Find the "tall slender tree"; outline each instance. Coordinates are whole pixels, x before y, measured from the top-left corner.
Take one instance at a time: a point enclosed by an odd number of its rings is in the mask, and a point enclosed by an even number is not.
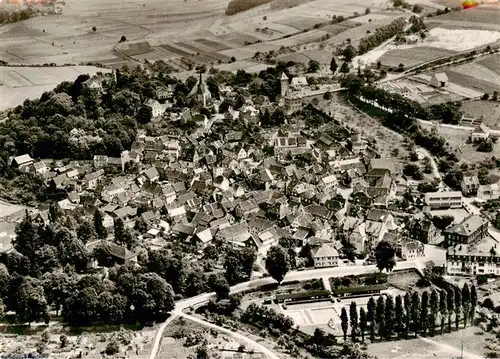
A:
[[[459,328],[459,324],[461,311],[462,305],[462,298],[461,291],[460,289],[455,287],[455,291],[454,289],[455,295],[455,329],[458,330]]]
[[[438,294],[436,290],[432,290],[430,297],[430,306],[429,321],[428,323],[430,335],[433,336],[435,335],[435,326],[439,311],[439,299]]]
[[[410,330],[411,314],[411,306],[412,300],[409,292],[407,292],[404,297],[404,303],[405,319],[405,326],[404,330],[405,338],[409,337],[408,336],[408,331]]]
[[[385,301],[383,296],[381,296],[377,299],[376,310],[376,322],[378,326],[378,333],[381,338],[385,336]]]
[[[343,307],[341,311],[341,326],[343,333],[344,337],[344,341],[348,340],[347,339],[348,323],[348,316],[345,307]]]
[[[373,342],[374,339],[375,331],[375,319],[376,305],[375,301],[373,297],[370,297],[367,304],[367,321],[369,325],[370,334],[370,338]]]
[[[421,329],[424,336],[426,335],[426,330],[428,326],[429,305],[429,295],[427,291],[422,292],[421,302],[420,323]]]
[[[385,306],[385,335],[387,339],[390,339],[394,331],[395,313],[395,311],[394,300],[392,296],[387,296]]]
[[[351,333],[352,341],[355,342],[356,338],[357,331],[358,325],[358,313],[357,309],[356,302],[352,301],[350,305],[349,315],[350,319]]]
[[[385,321],[385,312],[382,312],[379,317],[378,328],[378,334],[380,338],[380,339],[384,338],[386,334]]]
[[[400,337],[402,332],[403,332],[404,320],[404,316],[403,299],[401,295],[397,295],[395,299],[395,331],[397,332],[398,338]]]
[[[359,319],[359,328],[363,343],[364,341],[364,337],[367,326],[367,314],[363,306],[360,308]]]
[[[465,328],[467,325],[467,320],[469,319],[470,315],[470,307],[471,297],[469,287],[467,283],[464,283],[461,293],[462,299],[463,319]]]
[[[470,289],[471,307],[470,316],[471,324],[474,325],[474,320],[475,312],[477,305],[478,301],[476,289],[475,285],[473,284]]]
[[[414,292],[412,295],[411,300],[411,307],[410,312],[412,329],[414,332],[416,337],[420,329],[420,307],[421,309],[420,297],[418,292]]]
[[[447,309],[447,292],[443,290],[440,292],[439,301],[439,308],[440,320],[441,334],[443,334],[444,330],[445,320],[448,314]]]
[[[96,210],[94,214],[94,224],[96,233],[99,239],[103,239],[107,238],[107,231],[103,223],[103,217],[100,211]]]
[[[451,317],[455,310],[455,291],[453,290],[448,290],[447,295],[447,305],[448,325],[448,332],[451,332],[451,325],[452,321]]]

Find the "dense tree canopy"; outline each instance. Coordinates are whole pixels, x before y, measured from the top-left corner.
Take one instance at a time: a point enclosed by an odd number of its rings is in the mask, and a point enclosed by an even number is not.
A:
[[[280,283],[290,268],[290,258],[288,253],[283,247],[279,246],[274,246],[269,249],[265,262],[266,268],[269,273],[274,279]]]

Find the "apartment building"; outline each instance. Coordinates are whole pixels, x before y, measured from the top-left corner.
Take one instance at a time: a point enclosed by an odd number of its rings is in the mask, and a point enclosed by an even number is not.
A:
[[[489,250],[488,247],[465,244],[459,244],[454,247],[448,249],[447,256],[447,273],[450,275],[500,275],[500,248],[496,249],[494,244]]]
[[[339,265],[339,255],[337,250],[332,246],[326,243],[320,247],[315,250],[312,255],[314,263],[315,268],[328,267],[335,267]]]
[[[416,240],[412,240],[402,243],[401,248],[401,257],[406,260],[413,260],[424,256],[424,245],[420,242]]]
[[[461,208],[463,205],[463,200],[462,193],[458,191],[448,191],[444,192],[431,192],[425,194],[425,203],[429,206],[434,209],[439,208]]]
[[[473,244],[488,236],[488,221],[484,218],[479,216],[471,215],[463,220],[462,222],[455,225],[450,228],[446,229],[443,233],[445,239],[445,243],[447,247],[454,246],[458,244]]]

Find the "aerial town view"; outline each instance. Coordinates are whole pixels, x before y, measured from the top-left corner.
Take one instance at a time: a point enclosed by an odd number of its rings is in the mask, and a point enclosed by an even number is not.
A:
[[[500,0],[0,0],[0,358],[103,359],[475,359],[500,357]]]

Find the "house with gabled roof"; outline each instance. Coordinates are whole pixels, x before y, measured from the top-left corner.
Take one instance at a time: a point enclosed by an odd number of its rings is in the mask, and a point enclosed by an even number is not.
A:
[[[17,157],[12,157],[11,160],[10,164],[14,167],[18,168],[21,171],[25,172],[29,171],[30,166],[32,166],[34,162],[34,159],[28,154],[23,154],[25,155],[15,156]]]
[[[152,114],[152,118],[161,116],[164,112],[165,110],[164,105],[160,104],[157,100],[152,99],[148,99],[145,103],[145,105],[151,108]]]
[[[337,267],[339,264],[339,256],[338,252],[334,247],[327,243],[325,243],[313,251],[312,256],[314,263],[314,267],[316,268],[333,267]]]

